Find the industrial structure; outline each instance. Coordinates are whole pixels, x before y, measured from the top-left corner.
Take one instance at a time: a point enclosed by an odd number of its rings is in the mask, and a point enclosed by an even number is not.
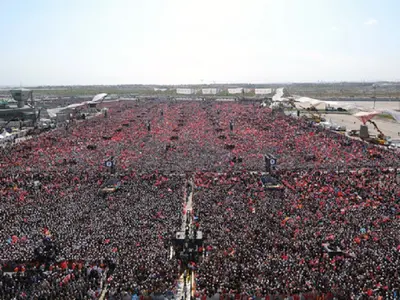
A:
[[[24,122],[28,121],[34,124],[39,117],[39,110],[35,106],[35,102],[33,98],[33,94],[32,90],[27,89],[23,88],[15,89],[10,91],[12,96],[13,100],[4,100],[0,101],[0,121],[6,124],[13,121],[19,121]]]

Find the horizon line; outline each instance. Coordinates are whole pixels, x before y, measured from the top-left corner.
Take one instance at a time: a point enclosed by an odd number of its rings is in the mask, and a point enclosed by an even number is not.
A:
[[[142,83],[132,83],[110,84],[50,84],[24,85],[24,87],[34,88],[37,87],[87,87],[94,86],[92,87],[101,86],[159,86],[163,87],[190,86],[205,86],[228,85],[281,85],[304,84],[323,84],[358,83],[363,83],[361,84],[370,83],[400,83],[400,80],[377,80],[345,81],[322,81],[299,81],[277,82],[254,83],[250,82],[247,83],[243,82],[239,83],[231,82],[232,83],[227,82],[217,83],[218,82],[208,83],[191,83],[169,84]],[[4,85],[0,85],[1,90],[4,88],[21,87],[20,84],[13,85],[11,84]]]

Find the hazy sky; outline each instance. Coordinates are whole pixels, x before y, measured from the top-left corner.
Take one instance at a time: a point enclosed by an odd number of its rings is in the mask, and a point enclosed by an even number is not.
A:
[[[243,82],[265,83],[272,82],[380,80],[400,80],[400,0],[168,0],[0,0],[0,34],[2,41],[0,49],[0,85],[32,85],[107,84],[152,83],[157,84]]]

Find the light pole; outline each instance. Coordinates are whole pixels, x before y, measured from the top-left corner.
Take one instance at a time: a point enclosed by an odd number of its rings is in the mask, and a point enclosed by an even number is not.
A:
[[[396,84],[397,98],[397,103],[399,103],[399,112],[400,110],[400,104],[399,89],[399,81],[397,81]]]
[[[373,109],[375,109],[376,101],[376,86],[374,83],[373,88],[374,92],[373,93],[374,102],[373,105]]]

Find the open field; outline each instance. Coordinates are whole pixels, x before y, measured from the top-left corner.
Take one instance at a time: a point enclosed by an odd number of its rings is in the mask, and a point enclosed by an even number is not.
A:
[[[230,88],[240,87],[252,90],[244,95],[246,96],[254,96],[254,88],[271,88],[272,90],[284,86],[290,94],[295,95],[306,96],[319,99],[335,98],[339,99],[348,98],[370,99],[375,96],[377,98],[395,99],[400,98],[400,83],[378,82],[379,83],[365,82],[345,82],[343,83],[282,83],[278,84],[274,83],[266,84],[222,84],[200,85],[171,85],[167,86],[151,85],[98,85],[76,86],[45,86],[29,87],[35,90],[35,95],[40,97],[43,96],[66,97],[81,96],[88,96],[103,92],[122,96],[127,95],[176,95],[175,88],[189,88],[197,90],[196,94],[201,94],[199,90],[202,88],[216,88],[221,91],[216,95],[223,96],[228,96],[227,89]],[[8,95],[8,88],[3,88],[0,92],[0,97]],[[168,89],[165,91],[155,91],[154,88],[163,88]]]
[[[400,98],[400,83],[363,83],[297,83],[286,85],[285,86],[291,94],[321,99],[330,98],[370,98],[374,97],[381,98]]]

